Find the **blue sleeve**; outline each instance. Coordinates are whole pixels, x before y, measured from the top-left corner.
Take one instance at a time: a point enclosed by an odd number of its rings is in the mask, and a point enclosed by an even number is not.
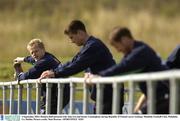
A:
[[[126,57],[122,60],[120,64],[115,65],[111,67],[110,68],[100,72],[99,75],[103,76],[107,76],[122,75],[131,73],[140,72],[146,67],[148,63],[148,59],[146,55],[148,53],[144,52],[147,50],[143,50],[141,47],[140,49],[136,51],[130,55]]]
[[[171,68],[180,68],[180,44],[179,46],[175,48],[168,58],[166,62],[167,66]]]
[[[74,74],[78,73],[86,69],[90,66],[95,62],[96,62],[96,61],[101,54],[101,52],[99,48],[97,47],[99,46],[89,46],[85,48],[80,51],[80,53],[79,53],[73,58],[71,62],[66,63],[66,64],[59,67],[54,70],[55,74],[55,77],[65,77],[70,76]]]
[[[49,64],[44,60],[41,61],[36,64],[36,65],[31,68],[26,72],[23,72],[18,75],[18,79],[21,80],[30,79],[34,79],[39,78],[42,72],[46,70],[48,70],[47,64]]]
[[[29,63],[33,65],[34,65],[35,61],[33,57],[32,59],[32,56],[28,56],[24,58],[24,62]]]

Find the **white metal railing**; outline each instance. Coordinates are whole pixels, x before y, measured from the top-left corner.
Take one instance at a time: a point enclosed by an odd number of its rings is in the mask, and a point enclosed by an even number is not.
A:
[[[119,90],[122,83],[127,82],[128,82],[129,94],[129,113],[132,115],[135,101],[134,95],[135,93],[135,83],[138,82],[147,81],[148,107],[148,113],[152,115],[155,111],[154,94],[154,83],[155,81],[168,79],[170,80],[170,113],[173,114],[177,114],[180,107],[180,104],[178,92],[178,88],[180,91],[178,84],[180,84],[180,70],[170,70],[172,71],[167,71],[150,73],[136,74],[121,76],[112,77],[94,78],[91,80],[86,80],[85,82],[84,78],[71,78],[45,79],[41,80],[41,83],[46,83],[46,114],[50,114],[51,92],[51,83],[57,83],[58,85],[58,93],[57,114],[61,114],[62,112],[63,89],[63,85],[70,82],[70,99],[69,114],[73,114],[74,112],[74,107],[75,83],[82,83],[83,85],[83,114],[89,113],[87,111],[88,102],[89,102],[88,98],[88,94],[87,83],[93,83],[97,85],[97,94],[96,113],[101,115],[102,111],[103,87],[104,84],[112,84],[113,86],[113,96],[112,113],[114,114],[118,114],[120,110],[117,105],[119,105],[120,90],[119,92]],[[41,90],[39,84],[37,83],[37,79],[33,80],[29,80],[25,80],[21,81],[19,86],[16,81],[8,82],[0,82],[0,87],[2,87],[3,99],[1,99],[3,102],[3,113],[7,112],[6,111],[5,109],[7,99],[7,95],[6,92],[8,86],[10,90],[10,98],[9,96],[10,101],[9,110],[9,114],[10,114],[14,113],[12,111],[14,107],[14,93],[15,85],[18,85],[18,100],[17,113],[21,115],[22,91],[22,85],[27,85],[27,114],[30,114],[31,104],[31,85],[34,84],[36,85],[36,114],[40,114],[40,94]]]

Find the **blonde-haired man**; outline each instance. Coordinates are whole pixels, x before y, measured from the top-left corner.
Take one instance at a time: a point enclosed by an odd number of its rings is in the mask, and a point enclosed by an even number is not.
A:
[[[14,68],[15,66],[17,80],[34,79],[35,79],[39,78],[42,72],[48,70],[54,69],[57,68],[60,63],[60,61],[53,55],[47,52],[46,52],[44,44],[40,39],[33,39],[28,43],[27,48],[28,52],[29,50],[30,56],[24,57],[18,57],[15,59],[14,60]],[[56,114],[57,110],[57,84],[53,84],[52,86],[51,109],[50,113],[52,114]],[[42,103],[41,107],[42,111],[44,111],[45,107],[45,103],[46,97],[45,99],[46,93],[46,85],[44,84],[42,84],[41,95],[43,97],[42,99]],[[21,67],[21,63],[24,62],[29,63],[33,65],[34,66],[27,71],[28,72],[23,72],[23,70]],[[65,87],[66,95],[69,95],[68,91],[69,91],[68,87],[66,85]],[[63,104],[65,106],[69,100],[65,98]],[[64,97],[68,97],[70,96],[66,96]],[[68,101],[65,101],[66,100]]]

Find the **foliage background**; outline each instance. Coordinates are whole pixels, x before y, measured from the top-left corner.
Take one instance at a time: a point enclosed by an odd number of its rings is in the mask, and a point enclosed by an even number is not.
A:
[[[67,37],[63,33],[64,29],[67,25],[72,19],[79,19],[83,21],[86,25],[89,33],[102,39],[108,46],[111,50],[116,60],[119,61],[122,55],[118,53],[108,44],[108,35],[112,28],[116,26],[127,26],[132,30],[134,37],[147,43],[157,51],[161,57],[165,60],[173,49],[179,44],[180,33],[180,11],[179,13],[180,4],[179,0],[0,0],[0,78],[2,81],[7,80],[13,80],[13,75],[12,60],[18,56],[26,56],[28,53],[26,49],[26,46],[29,41],[34,38],[39,38],[43,40],[46,46],[47,50],[56,55],[63,63],[72,58],[71,57],[80,49],[69,42]],[[27,69],[30,65],[25,65],[24,68]]]

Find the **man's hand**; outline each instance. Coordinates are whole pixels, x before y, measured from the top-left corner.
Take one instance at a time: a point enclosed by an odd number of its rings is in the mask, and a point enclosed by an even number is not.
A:
[[[55,77],[55,75],[53,71],[49,70],[45,71],[41,74],[41,75],[39,79],[42,80],[40,79],[49,78]]]
[[[22,72],[23,72],[23,70],[21,66],[21,63],[15,62],[13,64],[15,72],[14,74],[14,78],[16,81],[17,79],[19,84],[18,75]]]
[[[17,63],[22,63],[23,62],[25,57],[16,57],[18,58],[14,59],[14,62]]]
[[[23,72],[23,70],[20,63],[16,62],[14,62],[13,65],[16,73],[18,74],[22,72]]]
[[[89,77],[91,73],[87,72],[89,73],[84,73],[84,78],[86,81]]]
[[[84,76],[84,81],[88,86],[92,86],[94,84],[91,83],[87,83],[87,80],[89,80],[89,78],[91,74],[92,73],[85,73]]]
[[[89,73],[85,73],[84,77],[85,83],[87,83],[88,85],[92,85],[94,84],[90,81],[94,78],[100,77],[100,76]]]

